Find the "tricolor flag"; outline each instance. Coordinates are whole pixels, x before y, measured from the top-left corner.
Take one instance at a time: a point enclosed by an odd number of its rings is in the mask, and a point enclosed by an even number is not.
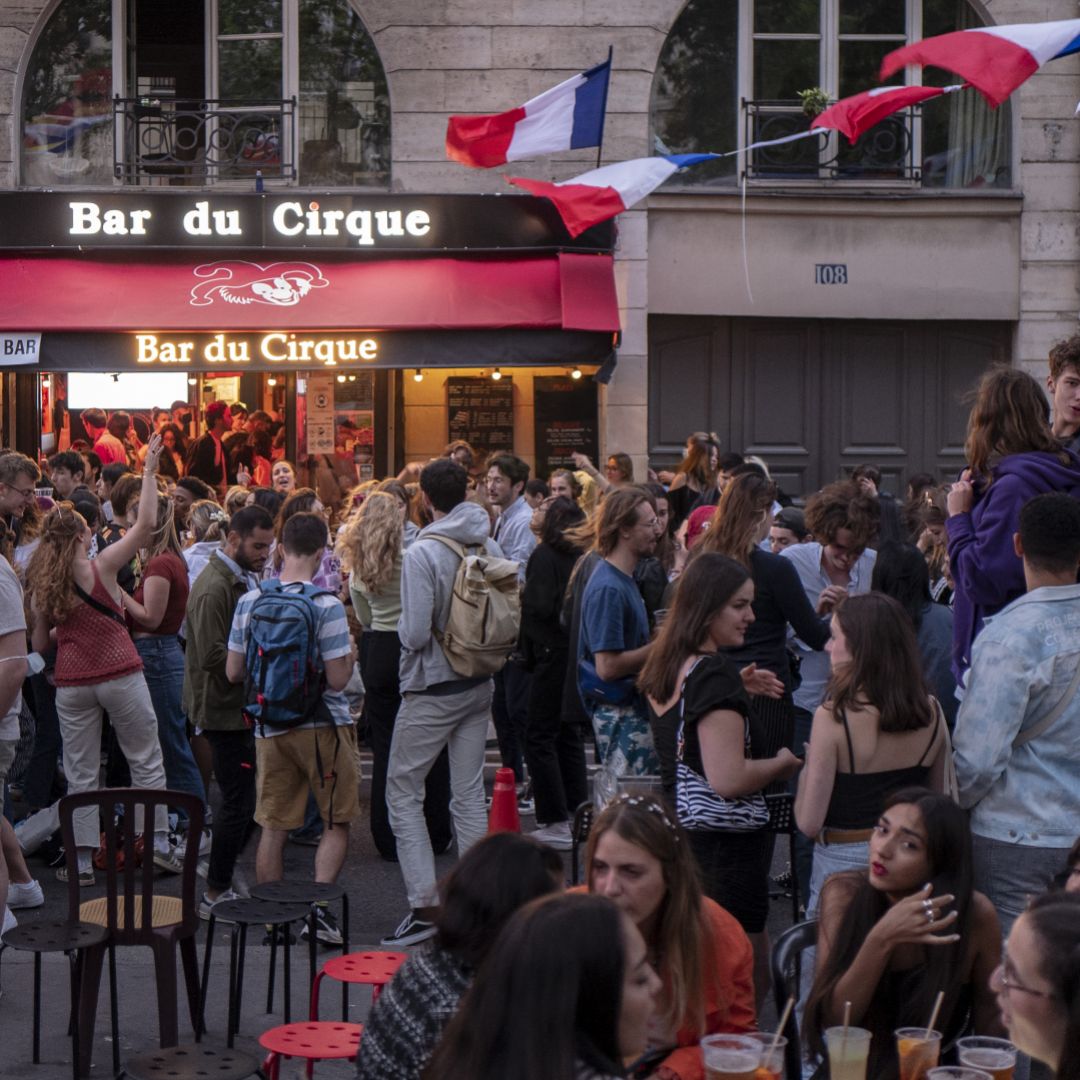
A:
[[[553,202],[571,236],[576,237],[589,228],[622,212],[644,198],[680,169],[720,157],[714,153],[674,155],[633,159],[599,168],[560,183],[538,181],[517,177],[508,177],[509,182],[539,196],[546,197]]]
[[[904,86],[892,86],[880,87],[839,100],[819,114],[810,125],[811,129],[826,129],[839,131],[847,137],[850,143],[854,144],[860,136],[886,117],[907,107],[941,95],[963,89],[963,83],[946,87]]]
[[[1046,62],[1080,51],[1080,18],[1050,22],[979,27],[932,37],[900,48],[886,55],[882,63],[880,77],[882,82],[906,65],[932,65],[959,74],[980,92],[993,107],[999,106],[1019,86]]]
[[[496,115],[450,117],[446,137],[446,152],[448,157],[466,166],[487,168],[513,161],[564,150],[594,147],[601,145],[611,64],[610,55],[608,60],[559,84],[515,109]]]

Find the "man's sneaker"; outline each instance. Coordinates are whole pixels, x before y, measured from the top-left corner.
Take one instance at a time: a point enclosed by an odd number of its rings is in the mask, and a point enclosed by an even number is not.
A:
[[[95,877],[93,867],[78,872],[78,885],[81,887],[92,887],[95,883]],[[66,883],[68,880],[67,863],[56,868],[56,878],[59,882]]]
[[[167,872],[179,874],[183,872],[184,864],[184,854],[176,844],[169,844],[164,850],[154,846],[153,861],[155,866]]]
[[[38,881],[34,880],[27,883],[9,883],[7,903],[11,909],[22,909],[35,908],[44,904],[44,896],[43,891]]]
[[[0,925],[0,936],[19,925],[17,919],[8,907],[4,907],[2,925]]]
[[[343,938],[335,917],[331,911],[319,902],[315,907],[316,939],[324,945],[339,946],[343,944]],[[310,923],[305,922],[301,931],[301,938],[306,941],[309,937]]]
[[[169,833],[170,843],[174,845],[179,856],[182,860],[186,853],[188,838],[186,834]],[[204,828],[200,836],[199,851],[199,856],[209,856],[212,844],[212,834],[210,828]]]
[[[227,901],[235,900],[240,898],[238,894],[231,889],[223,891],[215,900],[210,900],[207,895],[203,892],[200,902],[198,911],[199,917],[205,920],[209,919],[214,907],[218,904]],[[228,922],[230,921],[219,917],[220,922]]]
[[[402,947],[414,945],[429,939],[435,935],[437,930],[433,922],[421,919],[410,911],[393,933],[381,938],[381,945],[390,948]]]
[[[570,824],[567,820],[550,824],[531,832],[527,834],[530,838],[559,851],[570,851],[573,847]]]
[[[531,780],[517,786],[517,803],[519,814],[532,815],[535,810],[535,803],[533,797]]]

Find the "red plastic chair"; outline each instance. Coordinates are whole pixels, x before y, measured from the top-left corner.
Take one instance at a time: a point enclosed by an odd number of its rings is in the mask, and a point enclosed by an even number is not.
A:
[[[372,1004],[377,999],[383,986],[389,983],[408,955],[404,952],[373,951],[352,953],[329,959],[317,975],[312,986],[310,1019],[318,1022],[320,983],[325,976],[345,983],[372,985]],[[347,1015],[343,1015],[343,1020],[347,1019]]]
[[[260,1046],[269,1051],[263,1063],[263,1070],[268,1080],[278,1080],[281,1057],[305,1058],[306,1062],[306,1076],[311,1079],[315,1061],[337,1059],[356,1060],[364,1025],[342,1022],[309,1021],[278,1026],[263,1033],[259,1039]]]

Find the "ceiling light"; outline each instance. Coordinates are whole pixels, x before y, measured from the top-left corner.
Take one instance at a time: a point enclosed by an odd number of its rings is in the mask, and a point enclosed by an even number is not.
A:
[[[581,379],[582,375],[582,371],[579,367],[575,366],[573,370],[570,373],[572,379],[577,380]]]
[[[277,385],[277,380],[274,376],[267,377],[267,386],[273,387]]]
[[[493,370],[491,374],[491,378],[493,381],[497,381],[501,380],[502,376],[501,370],[498,367]]]
[[[413,380],[418,383],[423,381],[424,376],[422,371],[419,369],[415,369],[413,376]]]
[[[343,373],[337,375],[337,383],[346,383],[346,375]]]

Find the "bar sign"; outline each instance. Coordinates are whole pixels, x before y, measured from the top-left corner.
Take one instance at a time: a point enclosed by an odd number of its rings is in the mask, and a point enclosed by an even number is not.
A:
[[[27,365],[36,365],[40,359],[40,333],[0,333],[0,366]]]
[[[847,264],[838,263],[836,264],[824,263],[815,265],[815,284],[824,285],[846,285],[848,281],[848,271]]]

